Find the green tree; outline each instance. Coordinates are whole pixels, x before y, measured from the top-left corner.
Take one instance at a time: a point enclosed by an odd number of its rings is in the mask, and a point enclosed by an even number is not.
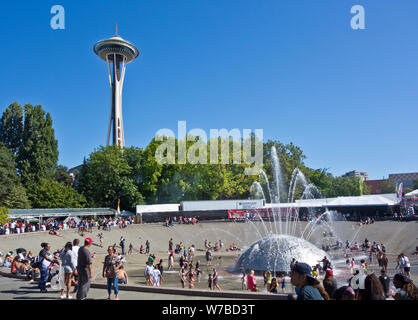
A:
[[[55,179],[60,183],[67,186],[71,186],[73,181],[72,180],[71,176],[68,173],[68,169],[67,167],[62,165],[58,165],[57,169],[55,171]]]
[[[52,120],[50,114],[45,112],[40,105],[33,106],[29,104],[24,106],[25,112],[25,116],[22,140],[22,144],[18,151],[17,162],[17,166],[23,183],[26,187],[33,183],[37,182],[41,179],[53,179],[58,159],[58,143],[54,135],[54,130],[52,127]]]
[[[4,205],[7,198],[10,194],[14,186],[19,183],[19,178],[17,174],[15,165],[14,158],[12,151],[2,143],[0,143],[0,205]]]
[[[9,211],[9,209],[5,207],[0,207],[0,224],[2,224],[6,223],[10,220],[8,215]]]
[[[414,180],[413,188],[414,190],[418,189],[418,179]]]
[[[23,113],[22,108],[17,102],[13,102],[9,107],[5,109],[2,115],[0,122],[0,142],[4,143],[7,147],[11,149],[15,156],[22,144],[23,132]]]
[[[80,173],[79,182],[77,188],[86,198],[89,206],[100,207],[116,207],[118,198],[121,198],[121,209],[130,210],[134,210],[136,205],[144,202],[142,195],[138,190],[135,179],[132,178],[133,170],[124,156],[124,153],[119,146],[109,146],[105,147],[101,146],[98,150],[90,154],[89,158],[84,163]]]
[[[32,204],[33,208],[80,208],[86,206],[86,200],[84,196],[79,194],[72,186],[66,186],[59,183],[58,181],[41,178],[36,184],[31,184],[28,188],[28,197]]]
[[[23,186],[23,185],[19,183],[19,184],[13,186],[10,193],[6,198],[4,202],[5,206],[9,208],[18,209],[24,209],[31,208],[31,203],[28,198],[27,195],[26,190]]]

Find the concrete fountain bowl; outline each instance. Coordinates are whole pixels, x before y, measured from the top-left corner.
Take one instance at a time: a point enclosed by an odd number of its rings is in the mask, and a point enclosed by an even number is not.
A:
[[[289,272],[292,259],[293,257],[299,262],[305,262],[311,266],[315,265],[326,256],[330,256],[326,252],[320,249],[310,242],[300,238],[288,235],[283,235],[273,234],[255,242],[247,249],[242,253],[238,259],[235,267],[237,271],[247,270],[261,271],[265,271],[269,270],[275,272]]]

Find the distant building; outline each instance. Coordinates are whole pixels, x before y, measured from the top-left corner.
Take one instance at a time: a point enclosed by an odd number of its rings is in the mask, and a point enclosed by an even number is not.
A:
[[[355,170],[348,172],[341,176],[344,177],[358,177],[365,181],[369,179],[369,176],[367,172],[362,172]]]
[[[414,186],[414,181],[417,180],[418,180],[418,172],[414,173],[409,173],[393,174],[389,174],[389,179],[394,180],[398,186],[401,183],[403,183],[403,188],[411,188],[411,190]]]
[[[370,188],[370,194],[380,194],[382,193],[381,188],[381,184],[387,179],[381,179],[379,180],[368,180],[364,181],[364,184]]]

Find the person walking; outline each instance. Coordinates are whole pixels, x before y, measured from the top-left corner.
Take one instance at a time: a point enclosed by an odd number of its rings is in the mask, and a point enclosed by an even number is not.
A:
[[[122,236],[120,240],[120,245],[122,252],[122,253],[120,254],[125,255],[125,240]]]
[[[384,252],[381,258],[381,265],[382,269],[386,272],[385,273],[387,272],[388,264],[388,258],[386,254]]]
[[[67,289],[66,296],[64,296],[64,289],[61,290],[61,298],[72,299],[70,295],[72,280],[74,273],[77,273],[76,267],[77,263],[75,259],[75,256],[72,251],[72,244],[71,242],[67,242],[65,246],[63,251],[60,254],[60,258],[62,262],[61,265],[64,275],[64,285]]]
[[[242,290],[247,290],[247,277],[245,272],[242,272],[241,280]]]
[[[100,243],[100,246],[102,249],[103,245],[103,233],[99,233],[98,235]]]
[[[252,269],[249,274],[247,276],[247,288],[252,292],[257,292],[258,290],[256,283],[256,279],[254,275],[255,273],[254,269],[253,271]]]
[[[77,268],[78,255],[79,245],[79,238],[78,240],[77,238],[73,240],[72,247],[72,253],[73,253],[76,264],[75,267],[75,271]],[[75,284],[74,286],[73,293],[76,293],[78,289],[78,274],[76,270],[73,275],[73,280]]]
[[[53,258],[51,254],[49,252],[50,248],[50,244],[48,243],[42,243],[41,245],[42,249],[39,254],[40,274],[39,288],[41,293],[45,293],[47,292],[46,285],[47,280],[49,276],[49,267],[52,262],[53,262]]]
[[[213,288],[215,291],[215,288],[219,290],[220,291],[221,289],[218,283],[219,282],[219,278],[218,273],[214,267],[213,269],[213,273],[212,277],[213,281]]]
[[[115,296],[115,300],[119,300],[118,277],[118,272],[122,265],[122,264],[118,256],[114,254],[113,247],[109,245],[108,250],[108,254],[105,258],[102,272],[102,276],[107,278],[108,300],[111,300],[112,287],[113,285]]]
[[[148,254],[150,251],[150,243],[147,239],[145,244],[146,246],[146,252],[144,253]]]
[[[179,273],[180,282],[183,289],[184,287],[185,289],[185,283],[187,278],[186,276],[187,274],[184,268],[185,267],[181,267],[181,269]]]
[[[401,267],[403,267],[404,274],[409,278],[411,277],[410,270],[410,262],[408,257],[403,253],[401,253]]]
[[[77,300],[86,300],[90,286],[91,279],[93,275],[92,272],[92,259],[91,254],[89,250],[92,242],[91,238],[87,237],[84,242],[84,246],[80,247],[78,251],[77,267],[78,279]]]
[[[169,252],[173,251],[173,240],[171,237],[169,241],[169,246],[168,250]]]

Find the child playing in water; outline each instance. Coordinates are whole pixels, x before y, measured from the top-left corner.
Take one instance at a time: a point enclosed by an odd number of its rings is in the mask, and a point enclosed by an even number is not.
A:
[[[210,290],[213,290],[213,279],[212,274],[209,274],[208,281],[208,286]]]

